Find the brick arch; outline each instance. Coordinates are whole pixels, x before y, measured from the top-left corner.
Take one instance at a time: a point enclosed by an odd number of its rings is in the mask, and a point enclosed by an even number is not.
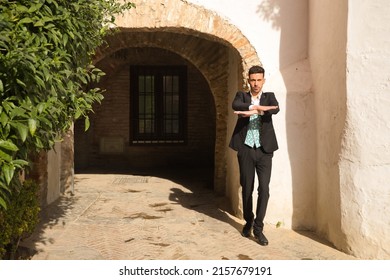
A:
[[[233,25],[213,11],[186,1],[180,0],[171,0],[162,2],[161,0],[133,0],[132,2],[136,4],[136,8],[131,9],[121,16],[117,18],[116,23],[118,27],[126,29],[136,29],[145,31],[158,30],[198,36],[207,40],[218,42],[231,48],[236,50],[241,58],[242,68],[244,78],[249,65],[261,64],[260,60],[254,48],[247,39],[237,27]]]
[[[202,74],[208,82],[215,101],[216,111],[216,130],[214,184],[214,188],[217,193],[224,194],[226,185],[226,152],[228,112],[229,104],[227,104],[228,81],[229,71],[235,71],[243,74],[238,79],[237,84],[244,84],[247,65],[261,64],[254,49],[241,31],[213,12],[184,1],[174,0],[164,2],[153,0],[142,1],[134,1],[138,6],[117,19],[117,25],[121,31],[107,38],[108,48],[101,49],[96,52],[95,62],[99,61],[108,56],[122,49],[136,47],[154,47],[169,50],[181,56],[193,64]],[[232,49],[241,61],[241,69],[229,69],[229,53]]]

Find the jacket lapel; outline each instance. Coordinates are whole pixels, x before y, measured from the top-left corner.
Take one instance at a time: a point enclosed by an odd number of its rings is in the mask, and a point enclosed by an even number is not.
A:
[[[264,92],[262,92],[260,100],[260,105],[267,105],[264,103],[266,100],[266,93]]]
[[[251,103],[251,96],[250,92],[245,92],[245,98],[244,102],[247,103]]]

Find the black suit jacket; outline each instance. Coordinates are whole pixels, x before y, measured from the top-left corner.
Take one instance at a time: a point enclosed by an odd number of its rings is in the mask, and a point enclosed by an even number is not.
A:
[[[261,116],[261,122],[262,122],[260,135],[261,139],[261,145],[264,151],[268,153],[272,153],[278,149],[278,145],[272,121],[272,115],[279,113],[279,108],[274,110],[265,111],[263,116]],[[248,127],[249,121],[249,117],[242,117],[238,116],[237,122],[230,141],[229,147],[238,152],[244,145]],[[251,104],[251,96],[250,92],[246,92],[238,91],[232,103],[232,107],[234,111],[248,111]],[[273,92],[262,92],[260,99],[260,105],[269,106],[279,106],[278,102]]]

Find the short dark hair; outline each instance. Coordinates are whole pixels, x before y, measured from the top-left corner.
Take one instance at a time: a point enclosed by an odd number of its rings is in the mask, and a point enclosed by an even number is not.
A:
[[[265,72],[264,68],[258,65],[257,65],[250,67],[250,68],[248,72],[248,76],[249,75],[257,73],[261,73],[261,74],[265,75]]]

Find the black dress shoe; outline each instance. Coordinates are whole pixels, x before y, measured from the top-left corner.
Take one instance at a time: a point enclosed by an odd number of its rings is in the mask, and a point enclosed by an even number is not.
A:
[[[256,234],[254,234],[256,239],[257,239],[259,244],[263,246],[267,246],[268,244],[268,240],[262,232]]]
[[[250,237],[251,233],[252,223],[246,223],[244,227],[243,228],[242,233],[241,233],[243,237]]]

